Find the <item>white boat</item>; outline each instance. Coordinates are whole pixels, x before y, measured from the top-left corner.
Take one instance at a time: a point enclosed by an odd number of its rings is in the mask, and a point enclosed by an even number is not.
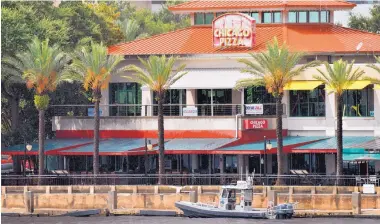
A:
[[[270,202],[268,208],[264,209],[256,209],[252,208],[253,193],[252,178],[247,176],[247,181],[238,181],[236,185],[231,185],[223,186],[220,193],[218,205],[212,205],[201,203],[195,203],[184,201],[175,202],[175,206],[183,211],[184,215],[188,217],[213,218],[249,218],[272,219],[285,219],[292,218],[294,211],[294,203],[287,203],[274,206],[272,202]],[[236,193],[240,193],[240,203],[236,205]]]

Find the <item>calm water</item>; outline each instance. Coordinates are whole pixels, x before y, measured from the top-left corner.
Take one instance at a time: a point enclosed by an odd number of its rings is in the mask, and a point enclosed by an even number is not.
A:
[[[312,219],[301,218],[289,220],[263,220],[241,219],[194,219],[179,217],[148,217],[126,216],[121,216],[113,217],[115,216],[106,217],[103,216],[99,217],[85,217],[81,218],[71,217],[1,217],[1,223],[27,224],[31,223],[42,224],[50,223],[63,224],[71,224],[75,223],[82,224],[92,223],[101,224],[126,223],[137,224],[226,224],[230,223],[241,224],[250,224],[255,223],[264,224],[273,223],[310,224],[328,224],[332,223],[337,224],[356,224],[358,223],[379,224],[380,220],[366,219],[340,218],[318,218]]]

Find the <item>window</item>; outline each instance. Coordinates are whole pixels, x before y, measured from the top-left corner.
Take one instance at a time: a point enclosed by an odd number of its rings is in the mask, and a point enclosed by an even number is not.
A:
[[[273,23],[281,23],[282,21],[282,17],[281,12],[274,12],[273,15]]]
[[[320,21],[321,23],[325,23],[329,22],[329,11],[321,11],[320,14],[320,19],[321,17]]]
[[[208,116],[212,115],[215,116],[219,116],[232,115],[237,113],[238,112],[236,108],[234,108],[229,105],[217,105],[220,104],[231,104],[232,102],[232,90],[230,89],[217,89],[213,90],[209,89],[198,89],[197,92],[198,116]],[[200,104],[206,104],[204,105],[198,105]],[[212,103],[214,105],[211,105],[211,101]]]
[[[265,12],[264,11],[263,16],[262,22],[265,23],[272,23],[272,13],[270,12]]]
[[[216,12],[216,17],[218,17],[226,13],[224,12],[218,12],[217,14]]]
[[[372,85],[369,86],[361,90],[348,90],[344,92],[343,97],[343,116],[356,117],[367,117],[374,116],[374,91],[372,87]]]
[[[317,11],[310,11],[309,14],[309,23],[319,23],[319,12]]]
[[[214,14],[212,13],[195,13],[195,24],[197,25],[208,24],[212,24],[212,22],[214,18]]]
[[[204,18],[204,13],[195,13],[195,24],[198,25],[203,24],[205,23]]]
[[[306,90],[294,91],[295,90],[290,91],[290,116],[297,117],[321,117],[325,116],[325,93],[324,86],[320,86],[311,91]]]
[[[141,116],[141,106],[136,106],[141,104],[141,86],[136,83],[109,83],[110,93],[110,98],[109,100],[110,104],[130,104],[133,106],[110,106],[110,116]]]
[[[297,12],[289,12],[288,17],[288,22],[291,23],[296,23],[297,21]]]
[[[205,16],[205,24],[212,24],[212,22],[214,18],[214,14],[212,13],[206,13]]]
[[[172,89],[171,90],[167,90],[165,93],[164,108],[164,116],[177,116],[181,115],[183,105],[180,104],[186,104],[186,90],[182,90]],[[153,96],[153,104],[157,105],[158,103],[157,99],[157,95],[154,91]],[[158,115],[158,107],[154,106],[156,107],[153,107],[153,115],[156,116]]]
[[[249,14],[251,15],[250,16],[255,19],[256,23],[260,23],[259,17],[259,13],[257,12],[253,12]]]
[[[298,22],[301,23],[307,23],[307,12],[305,11],[301,11],[299,12],[298,13]]]
[[[245,89],[244,96],[245,96],[244,103],[247,104],[264,104],[264,115],[275,115],[276,113],[275,99],[272,94],[268,93],[265,87],[261,86],[259,87],[253,87]]]

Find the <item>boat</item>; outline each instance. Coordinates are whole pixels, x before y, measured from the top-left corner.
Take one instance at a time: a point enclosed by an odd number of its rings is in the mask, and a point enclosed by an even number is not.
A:
[[[237,185],[228,185],[222,186],[219,197],[219,201],[218,205],[214,205],[202,203],[196,203],[185,201],[176,202],[175,205],[178,209],[182,210],[184,216],[194,218],[246,218],[269,219],[289,219],[293,217],[295,203],[285,203],[274,206],[273,202],[269,202],[268,208],[252,208],[253,192],[252,177],[247,176],[246,181],[237,181]],[[240,193],[240,203],[236,204],[236,197],[237,193]]]

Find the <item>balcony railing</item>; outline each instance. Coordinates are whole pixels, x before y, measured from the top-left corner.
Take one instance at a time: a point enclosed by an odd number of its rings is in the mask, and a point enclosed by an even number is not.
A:
[[[165,104],[163,107],[164,116],[234,116],[238,114],[242,114],[242,104],[197,104],[193,105],[179,104]],[[112,104],[110,105],[100,105],[100,110],[101,116],[158,116],[158,105],[121,104]],[[90,116],[94,116],[94,105],[52,105],[49,109],[54,116],[81,116],[85,117]],[[263,104],[263,114],[248,114],[244,104],[244,112],[245,116],[276,116],[276,105],[273,103]],[[184,113],[184,108],[197,108],[191,115]],[[283,115],[285,112],[285,106],[283,103],[282,108]]]

